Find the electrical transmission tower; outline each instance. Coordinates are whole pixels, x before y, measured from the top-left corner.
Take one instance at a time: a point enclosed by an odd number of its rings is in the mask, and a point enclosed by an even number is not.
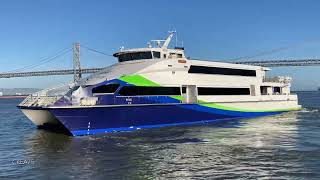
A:
[[[81,73],[80,58],[80,43],[74,43],[73,46],[73,61],[74,77],[74,82],[75,82],[79,81],[81,77]]]

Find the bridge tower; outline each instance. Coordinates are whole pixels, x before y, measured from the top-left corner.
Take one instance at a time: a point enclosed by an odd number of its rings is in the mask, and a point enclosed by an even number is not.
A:
[[[75,82],[79,81],[81,77],[81,73],[80,58],[80,43],[74,43],[73,46],[73,61],[74,77],[74,82]]]

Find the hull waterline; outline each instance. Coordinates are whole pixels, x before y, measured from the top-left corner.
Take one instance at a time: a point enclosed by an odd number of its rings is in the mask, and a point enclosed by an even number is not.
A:
[[[203,107],[193,104],[185,104],[181,105],[161,105],[139,106],[129,106],[107,107],[68,108],[48,108],[44,110],[51,113],[73,136],[98,134],[121,131],[130,131],[149,128],[156,128],[168,126],[187,125],[203,123],[210,123],[240,119],[264,116],[275,115],[283,112],[284,111],[270,112],[241,112],[224,110],[213,108]],[[37,111],[44,111],[42,110],[34,110]]]

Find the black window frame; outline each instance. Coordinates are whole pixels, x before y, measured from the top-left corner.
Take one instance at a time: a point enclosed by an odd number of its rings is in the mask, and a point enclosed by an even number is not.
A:
[[[252,77],[256,77],[256,70],[238,69],[229,68],[215,67],[203,66],[191,65],[188,71],[188,73],[205,74],[225,75],[242,76]]]
[[[158,51],[152,51],[153,55],[153,58],[156,59],[160,59],[161,57],[161,53]]]
[[[113,94],[119,89],[120,85],[120,84],[113,83],[111,84],[105,84],[92,88],[92,94]],[[110,86],[111,86],[111,88],[107,87]],[[110,91],[105,91],[105,90],[109,90]],[[107,89],[108,88],[110,89]]]
[[[250,95],[250,88],[235,88],[217,87],[197,87],[198,95],[199,96],[211,96],[228,95]]]
[[[281,87],[277,86],[275,86],[271,89],[273,90],[273,94],[281,94]]]
[[[141,52],[129,52],[121,54],[118,55],[118,61],[121,62],[132,61],[137,60],[148,59],[152,59],[152,51],[143,51]]]
[[[181,95],[181,92],[180,87],[167,87],[149,86],[123,86],[118,92],[118,96],[170,96]]]

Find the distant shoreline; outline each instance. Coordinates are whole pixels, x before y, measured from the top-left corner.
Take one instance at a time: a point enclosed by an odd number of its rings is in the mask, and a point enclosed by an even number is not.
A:
[[[0,96],[0,99],[14,99],[21,98],[25,98],[28,96],[26,95],[3,95],[5,96]]]

